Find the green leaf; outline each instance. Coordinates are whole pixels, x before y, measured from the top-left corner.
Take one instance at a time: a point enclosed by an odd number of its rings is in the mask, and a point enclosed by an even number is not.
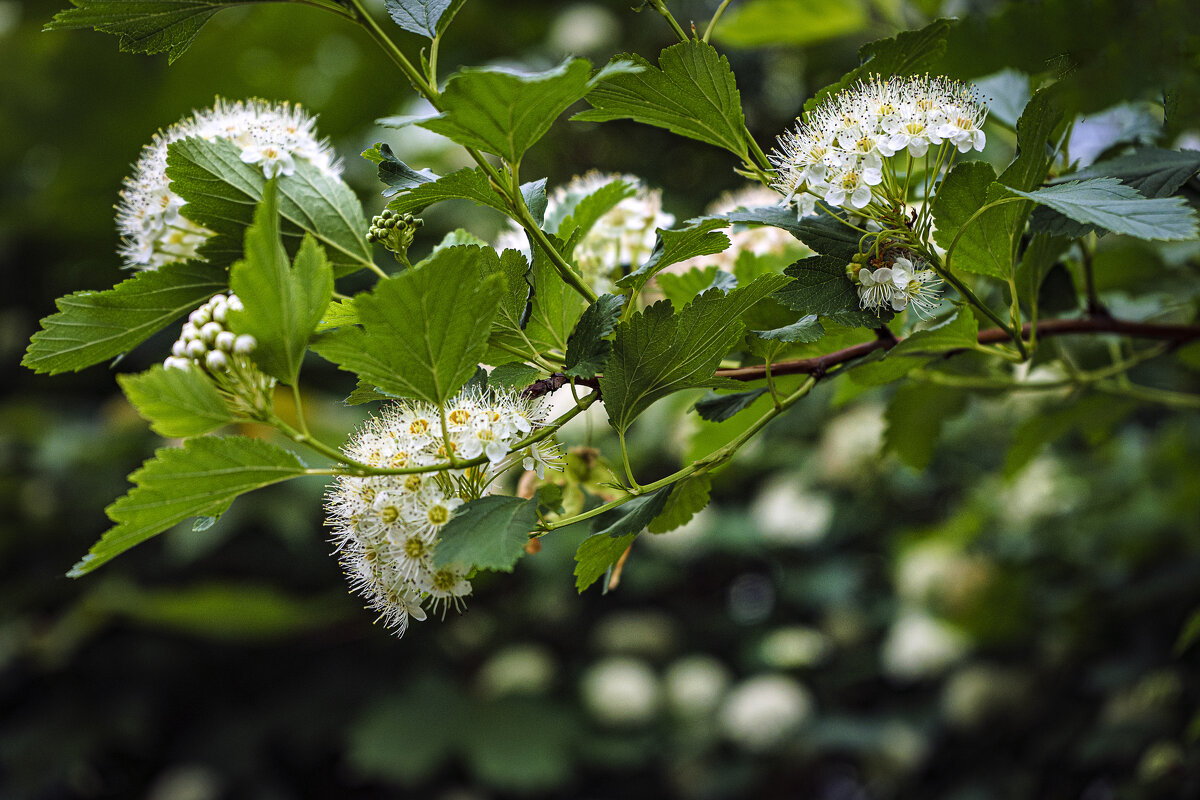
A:
[[[1180,656],[1190,648],[1196,641],[1200,640],[1200,609],[1195,609],[1189,615],[1182,628],[1173,647],[1173,651],[1176,657]]]
[[[735,8],[716,29],[716,35],[722,43],[735,47],[759,47],[765,45],[807,46],[850,34],[856,34],[866,26],[868,19],[861,3],[854,0],[752,0]]]
[[[1115,178],[1149,198],[1162,198],[1175,194],[1188,180],[1200,171],[1200,150],[1168,150],[1152,147],[1142,147],[1124,155],[1096,163],[1061,178],[1055,179],[1052,183],[1107,177]]]
[[[433,39],[443,31],[466,0],[385,0],[385,9],[394,22],[404,30]]]
[[[88,28],[119,36],[119,46],[122,51],[152,54],[167,52],[169,63],[173,62],[187,50],[199,31],[213,14],[222,9],[259,2],[263,0],[72,0],[75,7],[60,12],[44,27],[46,31]]]
[[[709,393],[695,403],[694,408],[703,419],[714,422],[722,422],[751,406],[758,398],[768,391],[764,388],[729,394],[723,394]]]
[[[399,194],[387,204],[387,208],[399,214],[418,212],[435,203],[447,200],[464,199],[469,200],[478,205],[494,208],[502,213],[508,213],[509,209],[505,201],[493,187],[486,173],[480,168],[465,168],[439,178],[434,182],[421,184]]]
[[[527,321],[526,316],[530,308],[530,299],[533,289],[529,279],[530,265],[523,253],[513,250],[506,250],[500,256],[492,271],[504,274],[505,290],[502,294],[489,340],[493,344],[500,343],[524,353],[529,359],[539,354],[538,349],[531,344],[524,331]],[[512,350],[505,350],[499,358],[504,359],[511,358]],[[492,261],[491,257],[484,253],[485,260]]]
[[[349,406],[361,405],[372,402],[386,401],[394,398],[390,395],[384,394],[378,391],[378,389],[360,379],[357,384],[355,389],[345,398],[344,403]]]
[[[1034,302],[1038,295],[1039,290],[1048,273],[1058,262],[1062,255],[1070,245],[1070,240],[1064,237],[1040,233],[1032,236],[1018,266],[1017,273],[1018,295],[1029,303]]]
[[[745,123],[740,97],[733,73],[726,58],[705,42],[688,41],[666,48],[659,56],[659,69],[640,56],[620,55],[613,60],[629,60],[643,68],[639,73],[618,76],[598,86],[586,96],[593,109],[575,114],[572,120],[602,122],[627,118],[729,150],[744,161],[748,159],[748,144],[745,137]]]
[[[917,353],[934,353],[973,348],[978,342],[978,322],[970,310],[964,308],[959,310],[955,315],[935,327],[917,331],[906,337],[890,351],[888,358]]]
[[[1149,240],[1175,241],[1196,238],[1200,230],[1195,212],[1183,197],[1145,198],[1134,189],[1124,185],[1114,178],[1094,178],[1028,191],[1008,187],[1012,193],[1049,207],[1076,221],[1095,224],[1112,232]]]
[[[534,345],[543,350],[557,350],[565,354],[568,347],[568,340],[583,312],[585,302],[561,277],[542,248],[536,248],[533,253],[533,261],[529,272],[533,288],[531,312],[524,333]],[[562,242],[551,234],[550,239],[561,252]]]
[[[387,187],[382,192],[383,196],[390,197],[404,190],[436,181],[438,177],[428,170],[414,170],[395,156],[387,143],[376,143],[373,147],[362,153],[363,157],[377,164],[379,178]]]
[[[791,324],[783,327],[767,330],[759,330],[751,331],[752,334],[761,339],[775,341],[783,343],[814,343],[824,336],[825,330],[818,321],[816,314],[810,314]]]
[[[652,493],[635,499],[614,511],[601,517],[597,522],[597,527],[604,526],[582,542],[575,554],[576,566],[574,571],[577,590],[581,593],[608,571],[616,562],[640,532],[662,513],[674,487],[669,485]]]
[[[497,259],[491,248],[456,246],[437,252],[426,265],[379,282],[373,291],[354,296],[362,328],[346,327],[323,334],[312,347],[319,355],[358,375],[385,392],[405,397],[414,397],[436,405],[445,404],[472,376],[486,348],[487,333],[503,293],[503,277],[496,273],[484,274],[488,258]]]
[[[452,563],[472,568],[511,572],[517,560],[524,554],[529,535],[537,526],[537,500],[507,496],[493,495],[471,501],[460,507],[442,530],[433,558],[435,567],[442,567]]]
[[[724,273],[714,266],[692,268],[683,273],[664,272],[657,275],[655,279],[659,289],[668,300],[676,307],[682,307],[704,291],[713,288],[725,288],[714,284],[716,280],[727,280],[728,273]]]
[[[624,288],[642,286],[657,273],[672,265],[694,257],[721,253],[731,245],[727,235],[714,231],[730,226],[726,220],[710,216],[680,229],[658,229],[656,247],[648,260],[632,272],[616,281],[617,285]]]
[[[331,330],[342,326],[358,324],[359,320],[352,299],[347,298],[333,301],[328,305],[317,327],[318,331]]]
[[[860,386],[878,386],[894,382],[905,376],[914,369],[925,365],[934,360],[932,356],[893,356],[876,351],[872,355],[881,354],[873,359],[869,357],[849,367],[848,374],[851,382]]]
[[[585,309],[578,323],[568,339],[564,371],[568,377],[591,378],[603,369],[612,350],[612,343],[605,338],[612,334],[625,303],[625,297],[604,294]]]
[[[679,528],[689,521],[710,502],[711,476],[707,472],[686,478],[675,485],[661,513],[647,525],[648,532],[657,534],[666,532]]]
[[[931,460],[942,427],[945,421],[960,413],[966,406],[968,395],[964,390],[926,383],[910,383],[899,387],[893,395],[885,413],[884,452],[894,452],[903,462],[917,470],[924,470]]]
[[[819,255],[797,261],[786,269],[784,274],[796,279],[774,294],[774,298],[790,309],[804,315],[816,314],[842,325],[860,327],[879,327],[893,317],[892,311],[884,310],[877,316],[861,309],[856,287],[845,272],[849,260],[836,256]]]
[[[558,116],[595,86],[590,65],[585,59],[569,59],[553,69],[538,73],[522,74],[499,68],[464,68],[449,78],[440,98],[442,113],[437,117],[417,123],[421,127],[445,136],[458,144],[498,155],[509,163],[516,163],[528,149],[547,132]]]
[[[56,300],[59,312],[41,320],[42,330],[34,334],[21,364],[37,372],[52,374],[79,370],[122,354],[227,287],[225,270],[206,264],[190,262],[166,265],[156,270],[141,272],[106,291],[80,291]]]
[[[860,48],[858,54],[861,64],[835,83],[822,89],[803,105],[806,114],[831,95],[846,88],[870,74],[878,74],[884,77],[911,75],[930,71],[941,58],[946,49],[947,37],[952,25],[952,20],[938,19],[921,29],[901,32],[894,37],[869,43]]]
[[[135,487],[105,510],[115,524],[67,574],[71,577],[81,577],[134,546],[190,517],[212,515],[221,511],[241,494],[305,474],[305,466],[293,453],[261,440],[236,436],[191,438],[180,448],[162,448],[129,477]]]
[[[656,401],[677,391],[713,385],[714,373],[722,358],[746,333],[740,318],[750,308],[786,282],[782,275],[766,275],[747,286],[725,293],[713,289],[700,296],[676,316],[669,301],[660,301],[618,325],[612,355],[600,380],[600,388],[611,424],[623,433],[638,415]]]
[[[821,255],[838,256],[848,263],[852,256],[858,253],[861,234],[848,225],[840,215],[836,217],[823,211],[816,214],[798,219],[793,210],[780,206],[769,206],[752,209],[737,210],[720,216],[734,223],[770,225],[787,231],[812,250]]]
[[[209,141],[193,137],[169,144],[167,174],[172,181],[171,188],[187,202],[182,212],[188,218],[216,234],[203,244],[199,254],[215,265],[228,265],[242,257],[245,231],[252,221],[254,211],[263,198],[267,181],[259,167],[241,161],[240,148],[226,139]],[[305,233],[309,233],[324,247],[337,275],[345,275],[372,264],[372,254],[365,240],[366,222],[357,196],[344,182],[323,172],[304,159],[297,159],[294,174],[277,178],[282,235],[288,252],[295,253]]]
[[[209,378],[199,368],[177,369],[165,369],[159,364],[140,374],[118,375],[117,380],[129,401],[143,418],[150,422],[152,430],[164,437],[190,437],[210,432],[232,422],[236,419]]]
[[[936,226],[933,239],[944,249],[953,248],[948,259],[952,270],[961,270],[1006,279],[1012,268],[1012,237],[1009,225],[1010,221],[1001,208],[992,209],[972,220],[972,216],[988,201],[988,189],[996,180],[995,170],[986,162],[973,161],[958,163],[943,181],[937,192],[932,208]]]
[[[331,300],[334,284],[333,271],[320,247],[310,235],[305,235],[293,265],[289,266],[281,238],[276,189],[269,183],[265,195],[256,212],[254,223],[246,232],[245,259],[234,264],[231,270],[231,289],[242,302],[243,310],[231,312],[231,327],[238,332],[254,336],[258,343],[253,355],[254,360],[263,371],[287,385],[295,385],[310,336],[325,315]]]
[[[521,362],[513,362],[496,366],[488,375],[488,386],[496,388],[519,389],[527,387],[544,374],[541,370]]]

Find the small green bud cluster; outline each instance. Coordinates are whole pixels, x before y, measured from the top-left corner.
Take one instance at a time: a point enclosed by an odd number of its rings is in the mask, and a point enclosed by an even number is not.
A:
[[[241,311],[243,307],[237,296],[218,294],[190,314],[188,322],[183,325],[179,339],[172,345],[172,355],[165,360],[164,367],[169,368],[187,369],[194,364],[212,373],[225,372],[230,368],[233,358],[248,356],[255,348],[257,343],[253,336],[246,334],[238,335],[226,328],[229,311]]]
[[[386,208],[381,214],[373,217],[367,235],[367,242],[381,244],[390,251],[400,254],[405,254],[415,238],[416,231],[423,227],[423,220],[415,217],[410,213],[398,214]]]

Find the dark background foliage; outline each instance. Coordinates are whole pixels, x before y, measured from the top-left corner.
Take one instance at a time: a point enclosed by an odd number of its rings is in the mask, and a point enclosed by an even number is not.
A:
[[[347,594],[321,527],[320,484],[284,485],[242,500],[210,530],[175,530],[77,582],[62,575],[104,529],[103,507],[126,489],[125,476],[161,444],[121,399],[109,369],[47,379],[17,367],[26,342],[56,297],[81,288],[106,288],[121,278],[110,211],[123,176],[152,131],[221,96],[295,100],[316,111],[371,211],[383,205],[372,172],[356,153],[382,139],[413,165],[446,170],[456,156],[436,141],[370,126],[371,118],[406,112],[412,94],[359,32],[307,8],[269,5],[220,13],[179,63],[118,53],[113,38],[90,32],[40,34],[58,2],[0,2],[0,260],[5,278],[0,333],[0,796],[18,798],[377,798],[601,797],[1028,798],[1190,797],[1200,793],[1197,652],[1175,644],[1200,596],[1200,417],[1145,407],[1122,417],[1084,408],[1058,441],[1008,478],[1001,475],[1013,443],[1074,401],[1064,395],[974,399],[946,425],[931,465],[920,473],[878,453],[888,390],[831,382],[774,426],[714,482],[715,505],[687,529],[641,541],[616,592],[575,596],[570,575],[574,541],[554,539],[510,575],[479,577],[468,613],[417,625],[400,641],[386,634]],[[1166,127],[1147,134],[1168,145],[1196,127],[1195,12],[1185,3],[797,2],[808,24],[770,27],[730,14],[725,42],[767,46],[729,49],[753,131],[765,145],[789,123],[807,97],[854,65],[858,45],[945,13],[963,17],[945,58],[945,72],[970,79],[1008,67],[1063,77],[1079,112],[1091,114],[1124,100],[1166,103]],[[659,18],[620,1],[585,4],[469,0],[442,50],[443,67],[511,60],[544,67],[571,51],[601,62],[622,49],[650,56],[672,39]],[[720,152],[631,124],[561,124],[528,156],[522,173],[560,183],[590,168],[639,174],[665,190],[665,207],[682,220],[740,181]],[[1157,248],[1115,240],[1102,243],[1096,270],[1113,303],[1147,291],[1152,299],[1195,283],[1196,247]],[[797,728],[773,738],[730,720],[733,693],[764,673],[780,680],[808,706]],[[681,403],[665,403],[635,427],[640,459],[663,474],[706,435]],[[314,359],[321,422],[337,440],[361,417],[336,401],[351,387]],[[422,247],[456,226],[491,236],[499,221],[480,209],[453,205],[429,215]],[[112,369],[139,370],[161,358],[172,333],[161,334]],[[687,665],[716,688],[711,701],[680,699]],[[680,20],[707,20],[712,2],[672,3]],[[1168,268],[1177,270],[1168,286],[1146,286]],[[1181,314],[1194,316],[1195,300],[1184,291]]]

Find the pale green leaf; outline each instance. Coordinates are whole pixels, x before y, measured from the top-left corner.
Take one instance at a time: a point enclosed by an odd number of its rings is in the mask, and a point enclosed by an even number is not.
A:
[[[593,109],[574,115],[573,120],[602,122],[626,118],[669,130],[676,134],[725,148],[745,161],[749,158],[740,96],[733,73],[726,58],[705,42],[689,41],[670,46],[661,52],[658,68],[640,56],[618,55],[613,61],[630,61],[643,68],[641,72],[615,77],[599,85],[586,96]]]
[[[766,45],[808,46],[850,34],[855,34],[864,28],[868,20],[861,0],[751,0],[736,7],[721,20],[715,34],[721,43],[735,47],[760,47]]]
[[[464,199],[479,205],[489,207],[507,214],[509,210],[504,200],[492,185],[486,173],[480,168],[471,169],[465,168],[438,178],[435,182],[421,184],[399,194],[388,203],[387,208],[399,214],[419,212],[431,204],[447,200]]]
[[[168,264],[156,270],[141,272],[106,291],[80,291],[56,300],[59,312],[41,320],[42,330],[34,334],[21,364],[39,373],[56,374],[69,371],[76,371],[122,354],[226,288],[227,277],[225,269],[202,263]]]
[[[949,250],[949,263],[951,271],[961,270],[1006,279],[1012,268],[1012,237],[1008,218],[999,207],[972,218],[987,201],[988,188],[997,180],[994,169],[986,162],[970,161],[957,164],[942,182],[932,207],[936,228],[934,239],[944,249]]]
[[[119,375],[117,380],[129,401],[143,418],[150,422],[153,430],[163,437],[190,437],[210,432],[232,422],[236,419],[208,376],[200,368],[176,369],[164,369],[160,364],[143,373]]]
[[[386,393],[416,398],[438,405],[446,403],[472,376],[486,348],[487,334],[503,293],[503,278],[499,273],[483,274],[488,262],[498,259],[491,248],[458,246],[439,251],[423,266],[378,283],[373,291],[356,295],[354,299],[362,327],[345,327],[323,334],[312,347],[319,355],[358,375]]]
[[[819,322],[816,314],[810,314],[789,325],[769,330],[759,330],[751,331],[752,334],[761,339],[774,341],[782,343],[814,343],[824,336],[825,330]]]
[[[253,353],[254,360],[263,371],[289,386],[296,383],[310,336],[327,312],[334,286],[333,271],[322,250],[309,233],[305,235],[293,265],[289,266],[281,238],[276,189],[269,183],[252,225],[246,232],[245,259],[234,264],[231,270],[231,288],[243,305],[243,310],[230,312],[231,327],[240,334],[252,334],[258,343]]]
[[[697,221],[685,228],[675,229],[658,229],[656,247],[648,260],[633,271],[616,282],[619,287],[641,287],[659,272],[674,264],[699,256],[710,255],[722,252],[730,246],[730,240],[724,233],[715,232],[730,225],[723,219],[710,217]]]
[[[969,309],[964,308],[959,310],[955,315],[935,327],[913,332],[892,349],[888,355],[889,358],[917,353],[937,353],[972,348],[978,343],[978,322]]]
[[[711,475],[706,472],[688,477],[677,483],[667,500],[662,512],[647,525],[648,532],[657,534],[666,532],[679,528],[688,522],[709,503],[711,487]]]
[[[942,426],[949,419],[960,413],[965,408],[968,396],[964,390],[926,383],[910,383],[897,388],[885,412],[884,451],[895,453],[904,463],[918,470],[925,469],[932,458]]]
[[[577,590],[581,593],[608,571],[617,561],[641,531],[662,513],[672,492],[673,486],[667,486],[652,493],[635,499],[602,517],[596,523],[597,531],[582,542],[576,553],[575,577]]]
[[[211,515],[224,510],[238,495],[305,474],[306,468],[293,453],[261,440],[239,437],[203,437],[188,440],[181,448],[162,448],[129,477],[135,487],[105,510],[115,524],[68,573],[70,577],[81,577],[134,546],[190,517]]]
[[[1112,232],[1150,240],[1176,241],[1196,238],[1200,230],[1195,212],[1183,197],[1145,198],[1134,189],[1124,185],[1114,178],[1095,178],[1052,186],[1032,191],[1025,191],[1008,187],[1012,193],[1046,206],[1078,222],[1094,224]]]
[[[433,39],[442,32],[466,0],[385,0],[385,9],[394,22],[404,30]]]
[[[169,144],[167,175],[172,179],[171,188],[187,201],[182,213],[189,219],[215,233],[200,249],[200,255],[217,265],[228,265],[242,257],[245,231],[252,221],[254,210],[262,199],[267,181],[260,167],[241,161],[239,147],[226,139],[207,140],[192,137]],[[305,233],[309,233],[323,246],[336,274],[344,275],[369,266],[373,257],[365,239],[367,225],[357,196],[343,181],[323,172],[304,159],[297,159],[294,174],[277,178],[282,235],[288,252],[295,253]]]

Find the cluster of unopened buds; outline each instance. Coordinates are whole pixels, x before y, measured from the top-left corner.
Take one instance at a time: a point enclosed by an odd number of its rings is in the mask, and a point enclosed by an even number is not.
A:
[[[985,136],[981,129],[988,108],[973,86],[949,78],[924,75],[881,79],[877,76],[853,85],[826,100],[801,120],[795,129],[781,136],[772,160],[777,170],[774,188],[798,204],[802,215],[813,212],[817,200],[855,212],[876,203],[885,209],[905,201],[895,168],[884,161],[905,152],[911,161],[902,171],[906,178],[912,172],[911,159],[929,156],[931,146],[938,149],[933,172],[945,165],[941,148],[954,148],[963,153],[984,148]]]
[[[236,334],[227,328],[229,311],[242,311],[242,303],[235,294],[218,294],[190,314],[188,320],[182,327],[179,339],[172,345],[172,355],[164,361],[164,368],[190,369],[193,364],[211,373],[222,373],[228,371],[236,360],[247,360],[257,345],[255,338],[247,334]]]
[[[910,308],[919,316],[928,316],[938,305],[938,291],[942,280],[928,264],[912,253],[905,255],[897,255],[873,269],[861,262],[867,260],[862,256],[856,257],[848,267],[848,274],[857,287],[861,308],[878,313],[890,309],[897,312]]]
[[[472,587],[466,569],[457,564],[433,565],[440,533],[460,504],[490,493],[499,475],[517,464],[543,475],[546,468],[561,470],[563,461],[558,445],[549,438],[513,450],[526,437],[545,424],[547,411],[543,402],[514,392],[465,390],[442,409],[426,403],[403,401],[386,407],[354,435],[343,451],[355,462],[379,469],[413,470],[447,465],[452,455],[457,462],[483,459],[481,463],[457,468],[365,476],[340,476],[327,496],[327,514],[337,552],[353,590],[362,595],[386,625],[402,635],[410,619],[425,620],[424,603],[435,609],[461,608]]]
[[[416,231],[422,227],[424,223],[422,219],[414,217],[411,213],[397,214],[390,209],[386,209],[372,219],[366,238],[369,243],[379,243],[392,252],[404,254],[412,244]]]

